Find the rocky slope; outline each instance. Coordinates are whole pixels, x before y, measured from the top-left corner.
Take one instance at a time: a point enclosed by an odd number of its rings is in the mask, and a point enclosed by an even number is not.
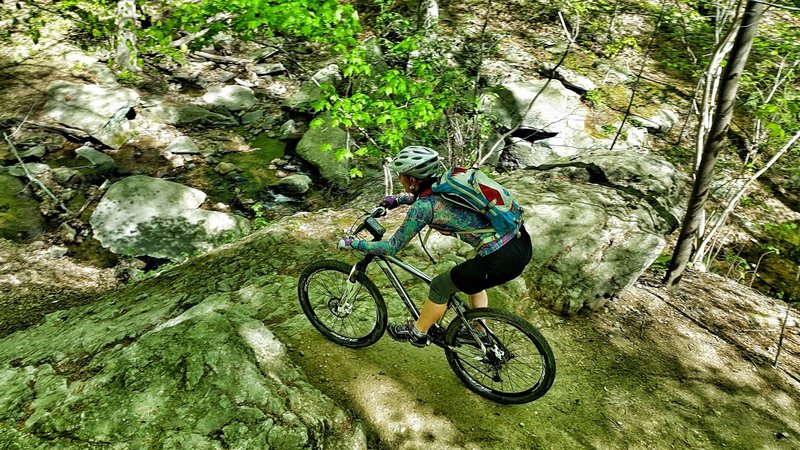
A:
[[[81,306],[48,315],[42,323],[0,340],[0,443],[7,448],[83,448],[93,446],[123,448],[333,448],[565,448],[569,447],[642,448],[688,447],[701,448],[793,448],[800,444],[797,350],[800,346],[796,317],[791,320],[778,370],[762,362],[774,355],[781,307],[775,302],[718,277],[700,274],[688,278],[684,294],[674,296],[639,282],[597,314],[564,320],[526,301],[515,300],[514,285],[492,291],[492,306],[521,310],[540,327],[554,349],[559,366],[557,381],[548,395],[531,404],[507,408],[481,399],[458,383],[437,348],[417,349],[383,339],[373,347],[356,351],[338,347],[322,338],[303,317],[296,299],[296,276],[308,262],[332,256],[354,261],[348,253],[334,253],[332,242],[357,213],[348,210],[294,215],[239,241]],[[387,294],[392,319],[405,316],[397,297]],[[407,253],[411,262],[435,272],[414,247]],[[748,335],[745,326],[762,323],[761,332]],[[386,293],[388,284],[374,273],[374,278]],[[425,287],[415,286],[412,292],[421,299]]]

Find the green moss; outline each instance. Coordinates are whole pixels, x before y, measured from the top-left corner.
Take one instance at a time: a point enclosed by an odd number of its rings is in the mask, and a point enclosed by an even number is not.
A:
[[[36,201],[20,193],[24,190],[24,185],[18,180],[10,175],[0,174],[0,238],[23,241],[35,238],[42,232],[44,221]]]
[[[245,197],[255,198],[265,187],[279,180],[275,175],[275,170],[269,168],[271,160],[284,156],[284,144],[280,141],[273,139],[262,133],[249,143],[255,150],[251,152],[241,152],[228,154],[221,158],[222,161],[234,164],[239,170],[229,176],[235,176],[236,185]]]

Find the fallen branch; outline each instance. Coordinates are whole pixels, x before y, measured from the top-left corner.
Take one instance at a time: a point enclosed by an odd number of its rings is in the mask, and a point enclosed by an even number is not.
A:
[[[62,210],[67,212],[67,209],[59,199],[39,180],[29,171],[26,165],[18,153],[13,143],[8,135],[4,133],[4,137],[9,146],[12,153],[18,161],[28,179],[33,183],[40,187]]]
[[[107,189],[110,184],[109,180],[107,178],[91,196],[77,212],[68,214],[68,218],[76,218],[80,217],[83,212]]]
[[[214,61],[225,63],[242,64],[242,65],[249,64],[254,62],[254,60],[249,58],[241,58],[226,56],[217,55],[200,51],[192,52],[192,55]]]
[[[36,128],[56,132],[60,134],[70,136],[82,140],[93,139],[92,136],[85,132],[77,129],[55,125],[36,122],[24,122],[20,127],[31,128]]]

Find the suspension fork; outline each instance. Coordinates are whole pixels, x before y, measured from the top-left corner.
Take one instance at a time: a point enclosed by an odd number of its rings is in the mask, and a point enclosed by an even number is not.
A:
[[[349,303],[353,299],[358,290],[357,277],[359,273],[366,275],[367,266],[372,262],[374,255],[370,255],[368,254],[360,261],[353,266],[348,276],[347,282],[345,286],[345,291],[342,299],[345,303]]]

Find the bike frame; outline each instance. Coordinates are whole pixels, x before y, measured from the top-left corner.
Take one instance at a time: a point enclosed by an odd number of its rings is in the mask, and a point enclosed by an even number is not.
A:
[[[415,320],[419,319],[420,313],[419,309],[413,301],[397,276],[391,265],[395,265],[427,284],[431,284],[431,278],[423,272],[401,259],[394,256],[388,256],[374,255],[366,254],[363,259],[354,265],[349,277],[348,290],[345,294],[349,300],[353,294],[357,284],[355,281],[355,274],[359,272],[366,274],[367,268],[374,260],[389,280],[396,291]],[[448,301],[448,309],[452,309],[460,320],[466,322],[463,315],[464,311],[464,307],[461,300],[454,294]],[[434,325],[443,334],[444,330],[439,322]],[[434,340],[437,345],[444,347],[444,345]],[[483,347],[482,342],[479,346]]]

